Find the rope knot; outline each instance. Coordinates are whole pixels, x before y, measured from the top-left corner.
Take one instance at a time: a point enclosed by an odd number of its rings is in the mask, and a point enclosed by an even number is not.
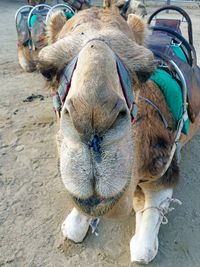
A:
[[[169,207],[171,203],[176,203],[174,204],[182,205],[182,202],[179,200],[175,198],[167,198],[161,202],[159,207],[155,206],[150,206],[143,209],[137,212],[141,212],[142,213],[146,211],[147,210],[151,209],[155,209],[159,211],[160,220],[162,224],[167,224],[168,222],[168,217],[167,219],[166,214],[176,209],[173,207]],[[162,205],[165,204],[165,205],[163,208]]]

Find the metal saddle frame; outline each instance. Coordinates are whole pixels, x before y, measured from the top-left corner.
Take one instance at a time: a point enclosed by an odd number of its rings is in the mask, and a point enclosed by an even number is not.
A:
[[[25,5],[18,9],[15,15],[15,20],[16,28],[18,35],[18,42],[22,45],[26,46],[28,45],[30,50],[34,49],[33,39],[32,41],[34,26],[31,22],[33,16],[37,16],[37,20],[40,24],[39,34],[44,34],[45,32],[45,28],[52,13],[56,11],[56,10],[60,10],[69,12],[72,14],[76,13],[75,12],[69,5],[65,4],[57,4],[53,6],[52,6],[45,4],[41,4],[35,6]],[[37,49],[37,44],[36,47]]]
[[[182,8],[175,6],[165,6],[155,11],[149,18],[148,23],[151,30],[152,30],[152,34],[149,39],[149,49],[153,52],[158,64],[158,68],[164,69],[168,72],[178,81],[182,88],[183,106],[183,111],[182,116],[179,121],[177,127],[173,146],[170,155],[170,157],[164,169],[160,175],[161,177],[166,171],[170,165],[175,153],[177,154],[177,158],[180,159],[180,151],[181,147],[180,138],[184,123],[188,120],[188,114],[191,122],[194,122],[200,110],[200,70],[197,64],[196,52],[193,45],[192,23],[189,16]],[[155,26],[151,26],[152,21],[161,11],[170,10],[176,11],[184,17],[188,26],[188,41],[181,35],[180,24],[180,20],[168,19],[156,19]],[[188,62],[185,62],[176,55],[171,46],[173,44],[178,45],[182,50]]]
[[[160,64],[166,67],[171,71],[172,70],[177,74],[175,75],[182,85],[183,95],[184,110],[188,111],[191,122],[194,122],[200,110],[200,70],[197,64],[197,58],[195,49],[193,45],[193,41],[192,24],[191,20],[189,16],[182,8],[175,6],[165,6],[155,11],[149,18],[148,23],[152,32],[149,41],[149,48],[151,49],[159,63]],[[188,41],[181,35],[180,25],[180,21],[172,19],[156,19],[155,26],[151,26],[152,20],[161,12],[167,10],[172,10],[176,11],[182,15],[185,19],[187,23]],[[181,48],[185,55],[187,62],[185,62],[181,59],[175,54],[170,46],[173,42]]]

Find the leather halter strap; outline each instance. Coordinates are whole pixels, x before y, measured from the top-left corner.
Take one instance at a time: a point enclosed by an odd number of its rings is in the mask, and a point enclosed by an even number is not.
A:
[[[169,126],[167,120],[156,104],[152,101],[151,100],[141,96],[139,96],[139,99],[151,105],[158,113],[165,127],[165,128],[169,128]]]

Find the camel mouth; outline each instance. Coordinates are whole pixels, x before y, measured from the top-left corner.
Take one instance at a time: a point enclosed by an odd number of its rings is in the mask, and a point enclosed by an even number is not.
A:
[[[112,198],[110,199],[103,198],[97,197],[91,197],[87,199],[83,199],[77,198],[75,197],[74,199],[79,205],[84,207],[84,209],[88,210],[92,209],[99,208],[107,204],[112,200]]]
[[[82,199],[72,196],[71,197],[74,203],[77,207],[80,210],[84,213],[90,216],[97,217],[103,216],[104,215],[110,211],[111,209],[116,203],[119,200],[123,193],[120,193],[115,196],[108,198],[99,197],[93,196],[86,199]]]

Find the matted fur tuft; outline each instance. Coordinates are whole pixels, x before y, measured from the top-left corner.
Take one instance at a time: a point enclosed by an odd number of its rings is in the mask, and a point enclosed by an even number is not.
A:
[[[65,24],[66,22],[66,18],[62,11],[58,11],[54,13],[50,16],[50,18],[46,27],[46,32],[48,43],[49,44],[51,44],[57,41],[58,36],[61,30]]]

